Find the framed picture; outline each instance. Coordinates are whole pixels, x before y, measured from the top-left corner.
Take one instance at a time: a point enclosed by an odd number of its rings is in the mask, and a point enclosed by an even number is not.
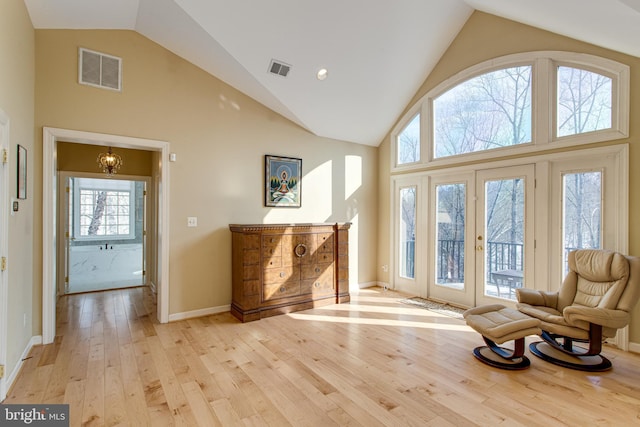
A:
[[[27,199],[27,151],[25,147],[18,145],[17,164],[17,199]]]
[[[301,207],[301,179],[302,159],[285,157],[269,155],[265,155],[265,206],[272,207]]]

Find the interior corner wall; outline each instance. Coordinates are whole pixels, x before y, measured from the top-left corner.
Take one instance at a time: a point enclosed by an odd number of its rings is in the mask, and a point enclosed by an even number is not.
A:
[[[135,32],[119,30],[36,30],[36,130],[44,126],[168,141],[177,161],[169,163],[170,208],[169,313],[174,315],[227,306],[231,303],[231,237],[228,225],[233,223],[353,222],[350,232],[350,277],[352,286],[376,280],[375,249],[377,242],[377,148],[315,136],[209,74]],[[266,154],[302,158],[302,208],[268,208],[264,206],[264,158]],[[77,59],[79,46],[122,58],[122,93],[79,84],[77,80]],[[197,217],[197,228],[187,228],[187,217]]]
[[[522,52],[551,50],[584,53],[604,57],[629,65],[631,69],[631,82],[629,138],[615,142],[629,142],[630,151],[629,165],[640,165],[640,128],[638,118],[640,114],[640,58],[619,53],[491,15],[477,11],[472,14],[458,35],[406,107],[405,112],[439,83],[472,66],[490,59]],[[390,176],[391,152],[390,135],[387,135],[379,146],[379,166],[380,170],[379,185],[380,194],[378,207],[379,215],[381,219],[378,237],[378,264],[387,264],[391,263],[390,244],[391,233],[389,215]],[[637,212],[640,208],[640,168],[630,167],[629,213]],[[640,224],[631,213],[629,227],[629,255],[640,256]],[[640,303],[634,310],[629,330],[631,343],[640,343]],[[390,281],[388,276],[381,276],[381,281]]]
[[[37,153],[38,146],[34,143],[34,92],[35,76],[34,31],[23,0],[7,0],[2,2],[2,9],[0,16],[0,107],[9,118],[10,131],[9,144],[9,160],[8,164],[10,180],[9,185],[11,199],[17,197],[17,144],[27,148],[27,198],[19,201],[19,211],[8,217],[9,229],[8,234],[9,254],[2,254],[8,258],[8,268],[5,279],[8,286],[8,326],[6,371],[9,376],[19,364],[22,353],[28,346],[33,336],[38,334],[38,325],[40,321],[40,310],[33,304],[34,296],[39,290],[38,260],[34,255],[34,247],[37,243],[37,230],[39,226],[33,215],[41,206],[33,185],[34,169],[38,168]],[[9,215],[8,210],[0,215]]]

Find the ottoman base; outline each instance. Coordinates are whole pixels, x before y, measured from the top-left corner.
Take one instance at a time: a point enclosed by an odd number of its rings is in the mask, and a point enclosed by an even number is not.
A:
[[[484,340],[488,345],[477,347],[473,350],[474,356],[483,363],[497,368],[511,370],[519,370],[528,368],[530,365],[530,360],[524,354],[524,338],[514,339],[514,349],[512,350],[499,346],[487,338],[483,336]]]
[[[515,370],[525,369],[530,366],[530,360],[524,355],[525,347],[525,339],[526,335],[540,334],[540,321],[517,311],[498,304],[471,308],[464,313],[464,317],[468,325],[481,334],[487,346],[474,348],[473,354],[480,361],[491,366],[502,369]],[[511,340],[514,342],[513,350],[497,345]]]

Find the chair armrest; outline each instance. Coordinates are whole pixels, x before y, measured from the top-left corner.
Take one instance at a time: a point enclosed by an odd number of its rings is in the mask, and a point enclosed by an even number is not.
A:
[[[555,309],[557,307],[558,293],[556,292],[547,292],[524,288],[519,288],[515,290],[518,302],[535,306],[539,306],[550,307]]]
[[[605,327],[617,329],[625,327],[630,322],[630,315],[627,311],[620,310],[597,308],[593,308],[581,306],[569,306],[564,309],[563,314],[564,318],[569,324],[580,327],[580,322],[594,323]]]

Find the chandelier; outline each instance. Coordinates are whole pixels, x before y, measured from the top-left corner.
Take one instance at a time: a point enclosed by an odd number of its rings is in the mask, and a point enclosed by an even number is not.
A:
[[[109,177],[110,177],[117,173],[117,172],[123,164],[121,156],[117,154],[113,153],[111,147],[109,147],[107,153],[100,153],[97,158],[97,163],[99,164],[99,168]]]

